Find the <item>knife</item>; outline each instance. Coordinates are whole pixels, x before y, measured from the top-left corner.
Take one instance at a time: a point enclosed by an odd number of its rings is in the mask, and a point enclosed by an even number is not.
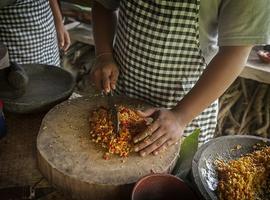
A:
[[[108,99],[109,111],[112,117],[113,126],[114,130],[118,137],[119,133],[119,115],[117,107],[115,104],[114,98],[113,95],[113,91],[110,91],[109,95],[108,93]]]

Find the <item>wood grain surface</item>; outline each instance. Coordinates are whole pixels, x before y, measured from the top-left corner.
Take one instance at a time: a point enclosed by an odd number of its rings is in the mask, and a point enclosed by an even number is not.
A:
[[[264,63],[258,58],[257,53],[258,50],[262,49],[262,47],[254,47],[250,54],[247,62],[245,67],[240,75],[241,77],[258,81],[259,82],[270,84],[270,64],[268,63]]]
[[[100,106],[106,106],[107,102],[106,98],[99,96],[95,97],[85,97],[67,101],[58,105],[47,114],[43,120],[37,140],[38,162],[39,167],[42,173],[53,185],[74,197],[81,199],[127,199],[130,194],[132,184],[145,175],[152,173],[165,173],[171,171],[175,163],[179,149],[179,145],[174,145],[165,152],[157,156],[151,155],[142,158],[136,153],[129,154],[129,157],[124,159],[114,155],[109,161],[102,158],[105,151],[90,140],[89,127],[88,118],[91,110],[95,109]],[[120,104],[141,108],[148,106],[140,102],[123,97],[119,97],[115,100]]]

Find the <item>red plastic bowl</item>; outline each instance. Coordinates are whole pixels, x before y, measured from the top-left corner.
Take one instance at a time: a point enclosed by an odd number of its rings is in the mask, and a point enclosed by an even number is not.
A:
[[[132,192],[132,196],[131,199],[134,200],[182,200],[180,199],[187,200],[198,200],[198,199],[195,194],[191,190],[182,180],[175,176],[168,174],[152,174],[144,177],[139,180],[135,185]]]

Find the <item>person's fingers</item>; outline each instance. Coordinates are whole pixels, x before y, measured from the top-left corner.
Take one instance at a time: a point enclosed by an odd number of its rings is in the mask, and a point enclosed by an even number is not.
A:
[[[100,58],[96,59],[95,63],[91,70],[90,75],[90,77],[97,87],[97,88],[102,90],[103,91],[107,94],[109,93],[111,89],[115,89],[115,85],[117,81],[118,75],[119,74],[118,69],[114,64],[113,58],[109,57],[98,57]],[[113,85],[112,83],[113,81]]]
[[[165,150],[172,145],[176,143],[174,140],[170,139],[166,141],[162,146],[158,148],[154,151],[153,152],[154,155],[158,155],[159,154]]]
[[[110,84],[110,71],[109,71],[106,69],[102,71],[102,86],[106,93],[109,93],[111,89]]]
[[[150,143],[152,143],[162,136],[163,134],[164,136],[165,131],[160,128],[158,129],[149,136],[150,137],[146,139],[149,140]]]
[[[64,34],[63,33],[59,33],[58,36],[58,42],[61,49],[63,48],[64,44]]]
[[[67,46],[66,44],[65,52],[70,46],[71,42],[70,37],[68,32],[66,30],[65,34]]]
[[[65,30],[64,37],[64,42],[65,40],[64,44],[63,49],[65,51],[67,51],[70,45],[71,41],[70,40],[69,33],[66,31]]]
[[[149,117],[153,115],[158,109],[156,108],[150,108],[143,111],[139,110],[138,109],[137,113],[139,116],[144,117]]]
[[[162,145],[164,145],[168,139],[166,135],[164,135],[161,137],[153,143],[152,144],[148,146],[144,149],[140,151],[140,155],[143,156],[147,155],[162,147]]]
[[[165,132],[160,129],[159,129],[153,133],[153,135],[147,137],[142,141],[135,145],[134,148],[135,152],[137,152],[145,148],[150,145],[157,140],[163,136]]]
[[[118,78],[119,73],[118,69],[114,70],[113,69],[110,80],[111,81],[110,84],[110,86],[114,91],[116,87],[116,83]]]
[[[149,136],[153,137],[150,135],[156,135],[155,131],[159,128],[160,125],[157,120],[155,121],[146,128],[146,130],[141,133],[140,133],[133,138],[134,143],[137,143],[141,141],[147,137]]]

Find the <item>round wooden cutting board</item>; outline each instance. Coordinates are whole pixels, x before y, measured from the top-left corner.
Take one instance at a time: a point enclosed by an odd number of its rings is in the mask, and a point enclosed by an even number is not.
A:
[[[103,160],[103,154],[106,151],[90,140],[88,117],[90,112],[100,106],[106,106],[107,102],[106,98],[99,96],[95,97],[85,97],[66,101],[53,108],[44,118],[38,135],[37,142],[38,165],[41,172],[53,185],[75,198],[79,199],[112,200],[129,199],[129,197],[132,185],[140,178],[151,173],[161,173],[170,172],[175,164],[180,146],[176,145],[170,147],[167,151],[156,156],[150,155],[141,158],[138,153],[131,153],[128,158],[122,158],[118,156],[114,156],[108,160]],[[117,104],[121,104],[137,108],[144,107],[148,107],[140,102],[123,97],[116,97]]]

